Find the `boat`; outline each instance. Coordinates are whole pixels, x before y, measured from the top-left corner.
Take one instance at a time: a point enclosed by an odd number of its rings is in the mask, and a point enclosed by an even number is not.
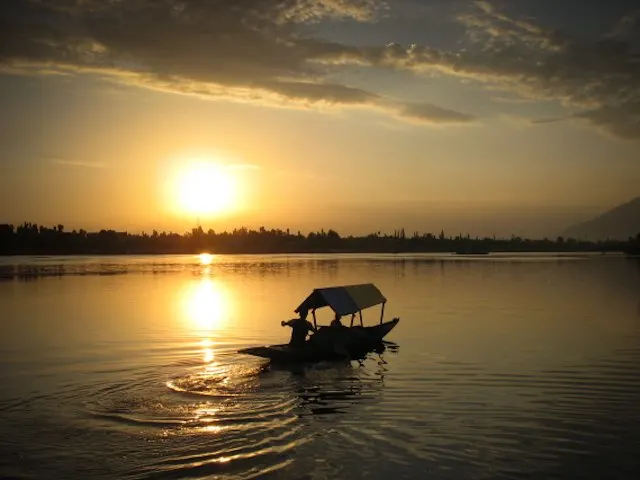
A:
[[[314,289],[308,297],[295,309],[295,313],[311,310],[314,327],[318,330],[301,347],[284,344],[260,346],[241,349],[239,353],[251,355],[269,359],[273,362],[284,363],[300,363],[326,361],[344,359],[345,355],[336,352],[325,339],[332,334],[332,326],[318,326],[316,310],[327,307],[340,316],[351,316],[349,327],[342,327],[341,332],[346,334],[346,350],[350,359],[362,358],[368,353],[381,348],[383,339],[399,322],[399,318],[384,322],[384,313],[387,299],[373,283],[354,285],[338,286]],[[381,305],[380,319],[378,325],[364,326],[362,310]]]
[[[640,245],[630,246],[624,250],[624,254],[627,256],[635,257],[640,256]]]
[[[456,255],[486,255],[490,254],[490,251],[479,247],[471,246],[467,246],[469,247],[464,247],[456,251],[455,252]]]

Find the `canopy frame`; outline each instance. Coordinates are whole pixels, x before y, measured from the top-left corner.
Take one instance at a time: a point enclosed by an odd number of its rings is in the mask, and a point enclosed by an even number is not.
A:
[[[316,309],[327,307],[331,308],[337,316],[351,315],[351,325],[352,327],[357,313],[359,317],[360,325],[363,326],[362,310],[378,305],[382,305],[382,310],[380,319],[380,323],[383,323],[384,310],[387,299],[373,283],[361,284],[330,287],[314,289],[308,297],[296,308],[295,312],[299,313],[311,311],[313,316],[314,326],[317,326]]]

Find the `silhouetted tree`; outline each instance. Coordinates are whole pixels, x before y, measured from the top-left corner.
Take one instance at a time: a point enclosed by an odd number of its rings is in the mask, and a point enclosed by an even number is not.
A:
[[[446,237],[443,230],[439,234],[414,232],[410,238],[406,237],[404,228],[397,229],[391,234],[384,234],[379,231],[363,236],[342,236],[333,229],[310,232],[305,236],[298,230],[295,235],[289,230],[260,228],[253,230],[243,227],[227,232],[204,231],[200,225],[181,235],[171,232],[153,230],[151,236],[145,233],[135,234],[104,229],[97,232],[88,232],[83,229],[66,232],[61,224],[51,228],[26,222],[17,227],[7,224],[0,225],[0,254],[74,254],[155,253],[194,253],[205,251],[224,253],[289,253],[320,252],[441,252],[480,253],[495,251],[636,251],[640,245],[640,233],[626,242],[607,241],[603,242],[589,242],[559,237],[554,241],[548,239],[534,240],[513,236],[507,240],[494,237],[476,238],[461,233],[454,238]]]

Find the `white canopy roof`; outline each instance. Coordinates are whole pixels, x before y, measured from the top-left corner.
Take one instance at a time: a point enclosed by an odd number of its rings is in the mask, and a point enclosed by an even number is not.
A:
[[[335,312],[340,315],[347,315],[355,313],[360,310],[384,303],[388,301],[374,284],[368,284],[350,285],[316,289],[305,299],[295,311],[297,313],[303,310],[312,310],[328,306]]]

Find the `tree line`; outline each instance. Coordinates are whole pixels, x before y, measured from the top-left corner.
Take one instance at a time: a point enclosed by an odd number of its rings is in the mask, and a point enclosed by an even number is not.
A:
[[[17,226],[6,224],[0,225],[0,255],[109,254],[191,254],[205,252],[226,254],[239,253],[369,253],[452,252],[462,254],[482,254],[492,252],[615,252],[640,253],[640,234],[626,241],[612,240],[594,242],[560,237],[553,239],[531,239],[513,236],[509,238],[473,237],[467,234],[447,235],[442,231],[438,234],[414,232],[408,235],[401,229],[388,233],[377,232],[362,236],[342,236],[332,229],[304,234],[288,230],[260,228],[256,230],[244,227],[230,231],[217,232],[210,229],[206,231],[199,226],[181,234],[170,232],[133,233],[108,230],[89,232],[83,229],[67,231],[63,225],[47,226],[26,222]]]

